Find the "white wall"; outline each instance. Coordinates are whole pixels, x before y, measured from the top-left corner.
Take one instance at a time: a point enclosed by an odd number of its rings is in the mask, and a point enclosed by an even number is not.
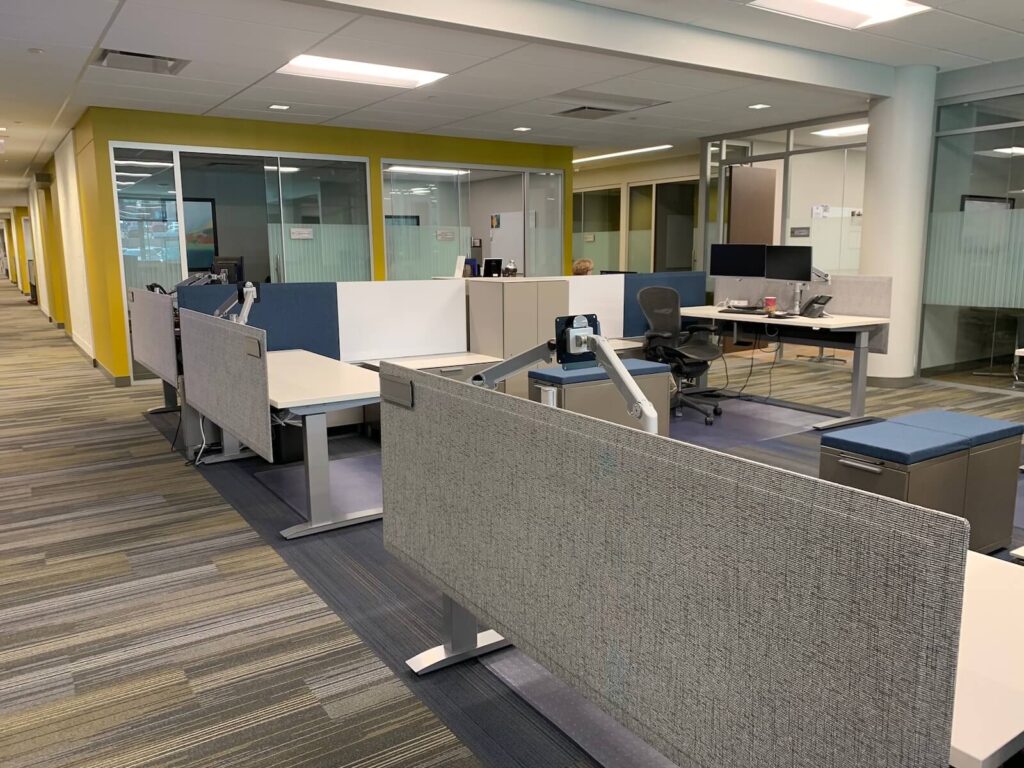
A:
[[[497,213],[514,212],[522,213],[524,204],[523,193],[523,176],[520,172],[507,176],[470,182],[469,207],[471,237],[482,239],[482,259],[490,258],[492,253],[490,222],[490,216]],[[520,253],[514,256],[521,271],[524,263],[524,254]],[[518,221],[518,226],[522,227],[522,217]],[[522,244],[523,238],[521,233],[518,241]],[[502,227],[506,226],[506,222],[502,222]]]
[[[90,310],[82,225],[76,166],[75,162],[73,133],[69,133],[55,151],[56,177],[52,191],[61,227],[72,339],[89,355],[93,357],[93,334]]]
[[[699,177],[700,169],[700,159],[698,155],[686,156],[662,156],[656,159],[594,168],[584,165],[577,167],[572,175],[571,180],[574,191],[627,184],[660,181],[674,179],[695,179]]]
[[[39,199],[42,193],[33,182],[29,192],[30,232],[26,232],[26,239],[31,238],[32,247],[30,253],[33,253],[37,293],[38,307],[46,317],[51,318],[51,311],[48,290],[49,283],[46,271],[45,246],[42,235],[42,220],[44,213]]]

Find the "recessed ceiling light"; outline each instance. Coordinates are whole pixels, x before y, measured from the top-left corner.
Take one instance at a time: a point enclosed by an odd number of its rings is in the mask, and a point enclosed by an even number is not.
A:
[[[40,48],[36,47],[31,48],[27,49],[30,54],[41,54],[45,53],[45,49]]]
[[[755,110],[760,110],[767,109],[771,108],[771,105],[762,103],[753,104],[748,106],[748,109]]]
[[[577,164],[638,154],[646,153],[671,149],[673,145],[667,144],[643,148],[623,151],[588,157],[584,158],[574,159],[572,164]]]
[[[1017,156],[1024,155],[1024,147],[1014,146],[1013,147],[1009,147],[993,149],[992,151],[1002,155],[1013,156]]]
[[[147,178],[153,175],[149,173],[141,173],[121,172],[119,171],[115,173],[117,177],[138,178]]]
[[[528,132],[532,130],[532,128],[523,126],[519,126],[521,127],[515,127],[513,130],[516,132]]]
[[[754,0],[747,5],[765,10],[833,26],[849,29],[859,29],[932,10],[929,6],[906,0]]]
[[[6,132],[7,130],[7,128],[5,127],[0,127],[0,132]]]
[[[834,128],[812,131],[812,135],[833,138],[849,137],[867,135],[869,131],[869,123],[858,124]]]
[[[436,81],[448,75],[443,73],[309,55],[299,55],[277,71],[282,74],[404,88],[416,88]]]
[[[386,170],[391,172],[429,175],[452,176],[456,176],[467,175],[470,171],[462,169],[415,166],[391,165]]]
[[[268,166],[264,166],[265,171],[278,171],[281,173],[292,173],[299,172],[301,169],[298,167],[284,166]]]
[[[272,104],[267,108],[271,110],[285,111],[291,109],[290,105]]]
[[[156,168],[173,168],[173,162],[150,161],[134,160],[115,160],[114,162],[115,166],[147,167]]]

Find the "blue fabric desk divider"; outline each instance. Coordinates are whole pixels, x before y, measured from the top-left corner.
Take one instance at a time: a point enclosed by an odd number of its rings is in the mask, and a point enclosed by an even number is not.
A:
[[[660,272],[662,273],[630,274],[624,275],[624,312],[623,337],[642,337],[648,327],[637,298],[637,294],[642,288],[650,286],[664,286],[674,288],[680,296],[680,306],[702,306],[706,304],[707,283],[706,272]]]
[[[261,301],[253,306],[249,319],[250,326],[266,330],[268,351],[302,349],[335,359],[340,359],[338,300],[337,283],[282,283],[260,284]],[[181,288],[178,293],[179,308],[211,314],[230,296],[238,292],[235,285],[209,285]]]

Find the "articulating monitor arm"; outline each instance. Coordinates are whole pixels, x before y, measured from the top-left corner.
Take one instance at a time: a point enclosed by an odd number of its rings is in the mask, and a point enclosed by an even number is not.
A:
[[[511,376],[539,362],[550,362],[556,347],[555,341],[551,340],[496,364],[474,375],[471,380],[474,385],[492,389]]]
[[[658,434],[658,417],[656,409],[646,397],[635,380],[629,373],[618,356],[604,337],[595,335],[585,337],[588,349],[596,355],[599,365],[606,371],[626,402],[630,415],[640,421],[641,428],[651,434]]]
[[[239,285],[238,295],[232,295],[221,304],[214,312],[214,317],[224,317],[230,321],[243,325],[247,325],[249,315],[254,303],[259,301],[259,292],[257,286],[247,281],[244,286]],[[237,304],[242,304],[242,310],[236,315],[227,315]]]

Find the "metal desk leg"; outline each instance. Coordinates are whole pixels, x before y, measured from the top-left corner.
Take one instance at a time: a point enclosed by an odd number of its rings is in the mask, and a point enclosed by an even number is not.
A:
[[[379,519],[384,514],[381,507],[338,514],[332,507],[330,486],[327,429],[327,417],[325,413],[317,413],[303,416],[304,448],[304,460],[307,491],[307,521],[280,531],[284,538],[291,539]]]
[[[162,382],[164,405],[160,407],[155,407],[148,410],[147,413],[152,414],[161,414],[174,412],[178,412],[179,408],[176,387],[164,381]]]
[[[455,664],[512,645],[509,641],[493,630],[479,632],[477,618],[445,593],[442,597],[443,603],[443,623],[442,630],[443,644],[427,650],[408,660],[407,665],[418,675],[424,675]]]
[[[865,422],[871,418],[864,415],[866,402],[868,351],[869,331],[857,331],[851,375],[851,394],[850,415],[815,424],[813,428],[817,430],[823,430]]]

